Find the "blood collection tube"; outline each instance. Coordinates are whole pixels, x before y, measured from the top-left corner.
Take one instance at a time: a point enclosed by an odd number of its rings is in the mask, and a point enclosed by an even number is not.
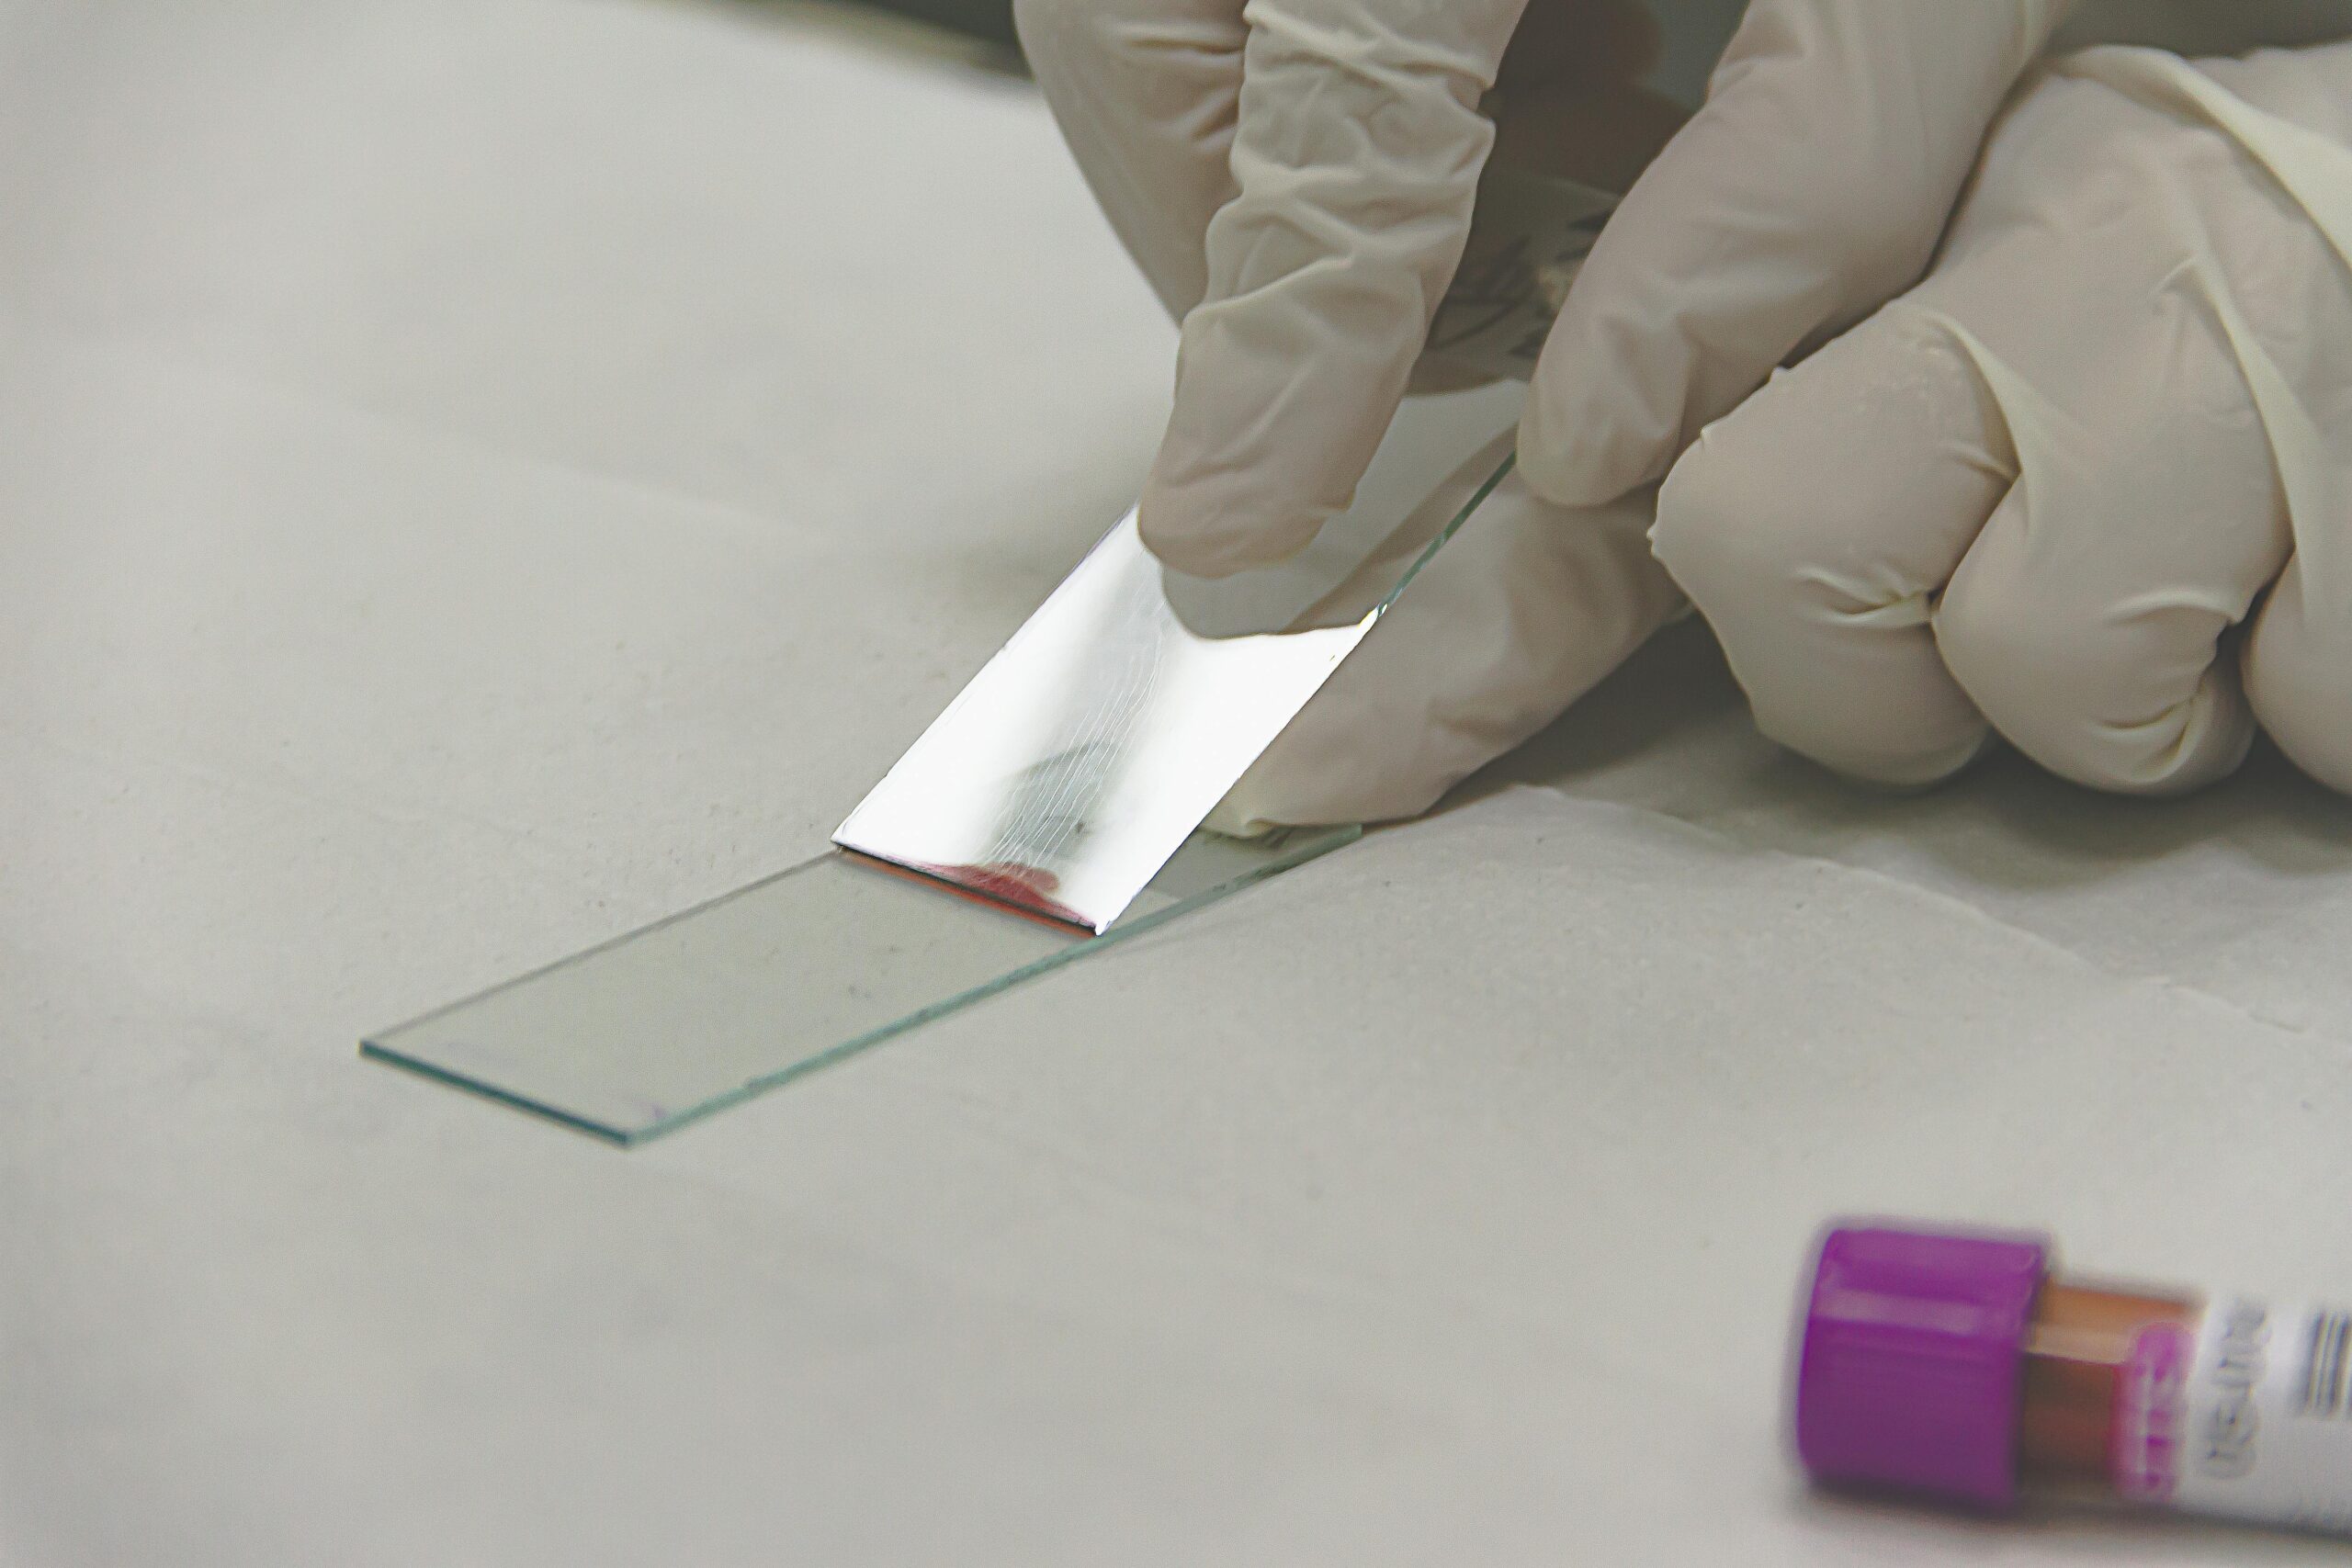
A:
[[[1796,1444],[1805,1468],[1824,1482],[1909,1492],[1992,1509],[2008,1508],[2024,1493],[2116,1499],[2290,1528],[2352,1532],[2352,1313],[2224,1295],[2091,1284],[2053,1277],[2046,1239],[1856,1223],[1833,1228],[1824,1236],[1804,1308],[1794,1393]]]

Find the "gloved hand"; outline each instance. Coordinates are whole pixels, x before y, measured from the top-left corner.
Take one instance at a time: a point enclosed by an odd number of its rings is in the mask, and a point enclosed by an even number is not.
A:
[[[1533,497],[1516,470],[1505,476],[1468,524],[1428,562],[1363,640],[1233,788],[1206,822],[1211,829],[1241,835],[1280,823],[1380,821],[1418,815],[1469,773],[1533,735],[1619,664],[1685,603],[1650,551],[1654,486],[1601,507],[1571,513]],[[1417,519],[1430,537],[1510,453],[1508,434],[1438,488]]]
[[[1616,93],[1642,66],[1651,36],[1629,0],[1016,0],[1016,17],[1034,70],[1104,209],[1182,327],[1173,416],[1140,503],[1144,538],[1171,566],[1208,575],[1284,558],[1345,506],[1398,400],[1464,243],[1477,177],[1495,135],[1480,102],[1501,75],[1536,102]],[[1542,356],[1521,436],[1525,483],[1554,502],[1593,505],[1657,479],[1701,424],[1728,411],[1796,348],[1852,322],[1916,278],[1928,259],[1991,118],[2064,10],[2063,0],[1890,4],[1885,0],[1752,0],[1702,112],[1644,175],[1603,234]],[[1605,136],[1624,116],[1536,113],[1573,141]],[[1532,149],[1560,172],[1611,162],[1604,148]]]
[[[1419,813],[1460,778],[1549,722],[1682,606],[1644,538],[1654,482],[1700,423],[1728,408],[1796,346],[1863,315],[1924,265],[1987,120],[2064,6],[2059,0],[1973,0],[1968,6],[1890,6],[1872,0],[1754,0],[1699,120],[1668,149],[1611,220],[1541,364],[1521,444],[1522,464],[1219,808],[1217,822],[1377,820]],[[1346,503],[1396,403],[1460,252],[1490,136],[1481,95],[1501,81],[1503,150],[1523,165],[1623,189],[1665,132],[1654,104],[1630,89],[1657,45],[1645,11],[1629,0],[1015,0],[1031,65],[1107,216],[1183,331],[1175,415],[1142,502],[1145,538],[1172,565],[1208,574],[1286,556]]]
[[[2182,792],[2231,772],[2260,723],[2300,766],[2339,790],[2352,784],[2352,44],[2189,64],[2153,51],[2095,49],[2058,62],[2003,117],[1930,277],[1708,428],[1663,487],[1655,548],[1715,628],[1767,733],[1834,768],[1896,784],[1929,782],[1964,764],[1994,728],[2041,764],[2087,785],[2140,793]]]

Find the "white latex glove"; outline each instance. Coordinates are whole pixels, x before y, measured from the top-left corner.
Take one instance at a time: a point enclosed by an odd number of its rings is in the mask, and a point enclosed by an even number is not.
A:
[[[1394,412],[1460,252],[1494,129],[1479,108],[1519,28],[1532,82],[1599,90],[1637,70],[1647,36],[1622,0],[1020,0],[1015,12],[1033,68],[1102,206],[1182,326],[1173,415],[1140,504],[1143,536],[1172,566],[1208,575],[1287,557],[1343,508]],[[1698,426],[1727,411],[1799,346],[1853,322],[1917,277],[1928,257],[1987,124],[2064,10],[2062,0],[1753,0],[1701,113],[1645,174],[1604,233],[1544,353],[1521,437],[1525,482],[1556,502],[1597,504],[1659,478]],[[1565,123],[1606,127],[1611,117],[1569,116]]]
[[[1280,823],[1380,821],[1418,815],[1468,773],[1536,733],[1620,663],[1685,604],[1649,548],[1654,489],[1589,511],[1568,513],[1532,495],[1515,471],[1504,478],[1468,524],[1428,562],[1371,632],[1229,793],[1207,826],[1239,834]],[[1417,513],[1418,539],[1432,536],[1510,452],[1508,434],[1450,478]]]
[[[1663,488],[1656,550],[1714,626],[1768,734],[1841,771],[1895,784],[1925,784],[1962,766],[1994,728],[2042,765],[2087,785],[2147,794],[2188,790],[2233,770],[2260,723],[2303,769],[2340,790],[2352,784],[2352,44],[2190,64],[2147,50],[2095,49],[2055,64],[2003,117],[1930,277],[1708,428]]]

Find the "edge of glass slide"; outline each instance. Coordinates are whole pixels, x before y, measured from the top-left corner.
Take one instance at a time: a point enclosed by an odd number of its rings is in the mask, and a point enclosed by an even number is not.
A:
[[[1100,936],[1070,935],[1066,946],[950,994],[808,1055],[797,1056],[720,1092],[639,1125],[620,1125],[557,1103],[533,1092],[391,1043],[398,1037],[759,892],[829,861],[855,862],[865,875],[902,877],[898,870],[834,850],[370,1035],[360,1042],[360,1055],[627,1147],[661,1136],[933,1021],[1321,856],[1362,837],[1363,829],[1353,825],[1322,829],[1289,829],[1261,841],[1227,840],[1234,850],[1262,857],[1247,870],[1207,887],[1147,908],[1144,901]],[[931,891],[952,905],[959,896],[942,886]],[[1011,919],[1023,919],[1012,911],[972,910],[975,919],[995,912]]]
[[[1196,831],[1118,919],[1098,936],[1024,914],[1001,901],[976,901],[951,886],[838,849],[363,1039],[360,1055],[627,1146],[668,1133],[1354,841],[1361,827],[1287,831],[1247,842]],[[924,932],[901,930],[871,941],[842,934],[896,897],[882,883],[927,901],[899,909],[938,910],[960,948],[946,953],[919,952]],[[1364,622],[1377,618],[1494,491],[1512,465],[1507,456],[1437,527]],[[727,922],[729,908],[741,901],[809,874],[798,920]],[[716,916],[698,943],[677,939],[681,922]],[[630,944],[667,934],[669,946],[629,953]],[[1006,920],[1028,929],[1024,938],[1007,934]],[[1063,943],[1038,953],[1036,941]]]

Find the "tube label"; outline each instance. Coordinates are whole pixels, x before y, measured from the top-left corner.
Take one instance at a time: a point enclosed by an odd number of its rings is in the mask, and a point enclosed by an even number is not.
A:
[[[2145,1504],[2170,1505],[2175,1499],[2180,1466],[2187,1389],[2198,1341],[2183,1324],[2165,1321],[2148,1324],[2136,1332],[2119,1376],[2112,1431],[2111,1476],[2120,1495]]]
[[[2118,1428],[2117,1480],[2129,1493],[2192,1511],[2313,1529],[2352,1532],[2352,1314],[2301,1303],[2275,1308],[2251,1299],[2222,1297],[2208,1305],[2192,1348],[2180,1329],[2143,1331],[2124,1380]],[[2132,1436],[2132,1406],[2144,1397],[2147,1415]]]

